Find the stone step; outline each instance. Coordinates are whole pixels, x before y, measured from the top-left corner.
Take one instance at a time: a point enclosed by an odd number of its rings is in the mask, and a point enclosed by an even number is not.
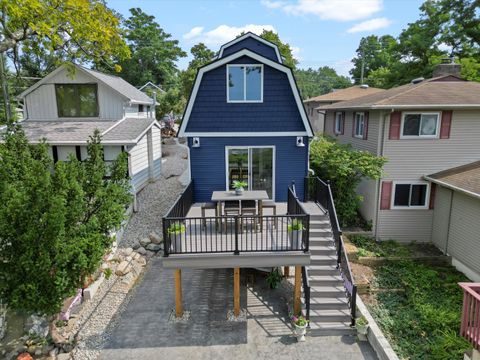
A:
[[[339,285],[343,284],[343,280],[341,276],[339,275],[313,275],[309,273],[309,282],[310,286],[317,286],[315,285],[321,286],[326,285],[324,286],[333,285]]]
[[[336,267],[336,265],[311,265],[307,267],[307,268],[309,276],[314,275],[338,275],[339,271]]]
[[[337,263],[337,257],[334,255],[311,255],[310,259],[311,261],[311,265],[336,265]]]
[[[317,323],[328,322],[326,323],[336,322],[340,322],[347,323],[351,321],[351,315],[349,309],[346,310],[332,309],[310,310],[310,311],[310,321]]]
[[[333,297],[317,298],[310,298],[310,310],[339,310],[349,311],[349,305],[347,299],[344,297]],[[302,298],[302,305],[305,309],[305,301],[303,296]]]
[[[310,253],[313,255],[332,255],[332,256],[336,254],[336,250],[335,247],[331,246],[321,246],[314,244],[310,244],[309,247]]]
[[[311,321],[309,325],[308,335],[313,337],[318,336],[334,336],[351,335],[352,337],[356,334],[356,330],[350,326],[350,322],[329,322],[331,323],[326,322],[318,323]]]
[[[339,284],[337,285],[311,285],[310,288],[310,295],[312,299],[315,298],[326,298],[324,297],[333,298],[340,298],[345,297],[345,290],[343,284]]]

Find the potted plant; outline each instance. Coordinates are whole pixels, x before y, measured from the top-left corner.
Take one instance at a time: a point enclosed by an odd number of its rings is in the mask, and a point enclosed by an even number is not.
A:
[[[304,229],[303,223],[297,219],[293,219],[292,221],[287,227],[288,234],[292,249],[296,249],[300,250],[301,249],[302,241],[302,233]]]
[[[170,242],[170,248],[175,252],[180,251],[182,247],[182,242],[186,241],[185,240],[185,233],[186,229],[184,224],[180,222],[174,222],[168,227],[167,232],[169,234]]]
[[[359,340],[364,341],[368,340],[367,339],[367,334],[369,326],[368,320],[364,317],[366,316],[362,316],[358,318],[357,317],[355,324],[356,329]]]
[[[249,186],[248,185],[245,181],[240,181],[236,180],[234,181],[233,182],[233,187],[235,190],[235,194],[238,195],[242,195],[243,192],[245,187]]]
[[[305,340],[306,329],[308,325],[308,320],[307,320],[301,315],[297,316],[293,315],[295,316],[292,316],[292,321],[294,325],[295,329],[295,333],[297,337],[297,341],[300,342],[304,342]]]
[[[276,289],[282,280],[282,275],[277,267],[267,275],[266,280],[267,283],[271,289]]]

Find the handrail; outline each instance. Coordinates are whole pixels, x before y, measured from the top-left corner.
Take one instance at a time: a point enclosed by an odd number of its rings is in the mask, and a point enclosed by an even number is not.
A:
[[[305,305],[305,313],[306,311],[305,317],[307,321],[310,319],[310,309],[311,305],[310,296],[310,288],[308,270],[304,265],[301,269],[302,275],[302,282],[304,295]]]
[[[480,283],[459,283],[459,285],[463,290],[463,302],[460,335],[466,339],[475,349],[480,350]]]
[[[332,230],[332,232],[337,253],[337,268],[340,270],[349,302],[352,321],[352,327],[355,323],[356,311],[356,301],[357,287],[354,281],[349,262],[346,252],[342,236],[342,231],[340,227],[332,192],[331,186],[329,181],[325,182],[318,177],[305,177],[305,194],[306,200],[312,200],[321,205],[326,211],[329,217]]]

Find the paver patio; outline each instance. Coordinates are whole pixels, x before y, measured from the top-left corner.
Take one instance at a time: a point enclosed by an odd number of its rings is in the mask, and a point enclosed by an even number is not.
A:
[[[286,297],[292,295],[284,289],[267,290],[263,276],[245,276],[249,270],[242,269],[241,304],[243,309],[247,309],[247,321],[239,322],[226,321],[227,311],[233,308],[233,269],[197,270],[185,269],[182,273],[182,280],[185,308],[191,312],[191,319],[185,323],[172,323],[169,319],[174,303],[173,270],[162,269],[161,258],[154,258],[149,264],[142,282],[136,288],[132,299],[113,330],[112,335],[101,354],[100,359],[274,359],[302,359],[306,358],[325,359],[377,359],[369,343],[357,343],[352,336],[338,336],[308,337],[305,343],[297,343],[288,322]],[[247,287],[246,281],[248,277],[249,283]]]

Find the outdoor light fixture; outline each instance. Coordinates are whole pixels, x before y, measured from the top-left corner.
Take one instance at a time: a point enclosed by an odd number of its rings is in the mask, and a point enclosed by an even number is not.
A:
[[[296,146],[299,147],[305,147],[305,145],[303,141],[303,137],[300,136],[296,138]]]
[[[192,147],[197,148],[201,147],[200,146],[200,138],[198,137],[194,137],[192,140]]]

